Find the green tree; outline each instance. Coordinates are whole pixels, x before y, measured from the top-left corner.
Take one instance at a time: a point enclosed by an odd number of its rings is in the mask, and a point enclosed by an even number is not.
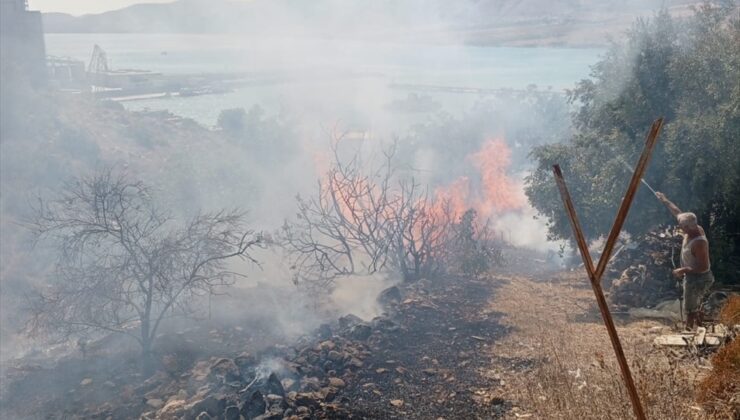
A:
[[[590,79],[581,81],[569,95],[570,101],[578,107],[572,115],[574,134],[564,142],[536,147],[531,154],[538,165],[527,179],[526,192],[532,204],[548,219],[549,235],[552,239],[571,239],[571,230],[551,175],[551,165],[558,162],[562,166],[585,232],[589,238],[596,238],[608,232],[630,175],[626,163],[635,163],[642,148],[644,136],[651,122],[659,116],[665,116],[666,122],[645,178],[656,189],[664,192],[685,211],[695,211],[710,236],[714,268],[723,274],[734,272],[740,264],[740,148],[740,16],[737,2],[716,6],[702,5],[688,18],[673,18],[663,11],[650,20],[641,20],[635,23],[625,43],[612,45],[599,63],[593,67]],[[624,230],[638,235],[670,219],[670,215],[646,188],[640,188]]]
[[[225,109],[219,114],[217,125],[224,133],[236,143],[253,153],[262,157],[261,161],[271,163],[294,153],[295,146],[291,141],[297,137],[295,122],[280,116],[267,116],[265,111],[260,105],[255,105],[247,111],[243,108]]]

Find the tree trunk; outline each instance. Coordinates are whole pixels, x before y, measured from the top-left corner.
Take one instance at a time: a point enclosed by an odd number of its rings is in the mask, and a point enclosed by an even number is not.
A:
[[[155,363],[154,356],[152,352],[152,338],[150,335],[150,327],[148,319],[143,319],[141,325],[141,345],[142,349],[141,360],[141,365],[142,373],[147,377],[154,373],[155,369]]]

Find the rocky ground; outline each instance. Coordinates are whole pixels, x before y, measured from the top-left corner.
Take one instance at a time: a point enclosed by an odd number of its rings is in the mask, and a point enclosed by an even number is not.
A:
[[[437,281],[423,280],[409,285],[387,289],[379,298],[386,310],[385,315],[366,322],[352,315],[347,315],[288,346],[275,341],[267,329],[251,328],[248,333],[238,326],[215,328],[209,331],[193,330],[160,338],[161,368],[148,380],[137,373],[134,359],[124,360],[102,357],[75,358],[57,363],[54,367],[15,367],[13,381],[4,394],[4,410],[14,416],[62,418],[194,418],[245,419],[365,418],[498,418],[511,408],[505,397],[492,391],[502,380],[489,372],[488,348],[509,330],[498,322],[500,314],[488,306],[499,282],[494,276],[481,279],[449,278]],[[55,385],[54,391],[38,388],[45,378]],[[261,348],[253,343],[261,340]]]
[[[134,360],[110,357],[71,358],[52,367],[30,366],[15,367],[12,383],[5,387],[2,404],[8,418],[153,419],[422,419],[621,418],[629,410],[605,331],[583,273],[533,270],[545,262],[532,262],[533,277],[501,272],[478,279],[451,277],[440,280],[426,280],[387,289],[378,298],[386,313],[368,322],[349,314],[288,345],[270,334],[269,319],[249,326],[202,327],[160,338],[160,369],[148,379],[137,373]],[[648,399],[650,418],[706,418],[708,414],[692,400],[694,385],[708,368],[708,353],[667,351],[651,346],[656,333],[672,330],[669,322],[620,318],[617,324],[628,356],[635,365],[635,377]],[[54,382],[53,392],[43,386]]]

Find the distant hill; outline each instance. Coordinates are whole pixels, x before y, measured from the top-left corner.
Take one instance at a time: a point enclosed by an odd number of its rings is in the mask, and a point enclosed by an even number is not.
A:
[[[139,4],[122,9],[94,15],[73,16],[59,13],[44,13],[45,30],[49,33],[74,33],[97,32],[120,33],[242,33],[260,35],[306,35],[332,37],[393,38],[405,37],[440,42],[460,42],[490,44],[536,45],[543,44],[604,44],[606,34],[625,29],[637,16],[650,16],[661,7],[667,7],[674,14],[687,13],[689,5],[701,2],[685,0],[489,0],[315,0],[309,2],[298,0],[263,0],[241,1],[217,0],[180,0],[165,4]]]

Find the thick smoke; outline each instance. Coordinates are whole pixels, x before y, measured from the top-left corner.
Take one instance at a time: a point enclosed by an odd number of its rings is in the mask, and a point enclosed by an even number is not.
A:
[[[545,238],[545,226],[525,201],[520,173],[529,169],[528,152],[533,146],[562,139],[569,131],[568,108],[561,90],[571,85],[522,79],[521,73],[528,74],[526,66],[504,71],[497,65],[517,54],[509,50],[463,47],[466,42],[487,43],[475,28],[489,20],[520,21],[533,10],[520,2],[397,2],[323,1],[312,8],[298,1],[260,1],[242,3],[234,17],[225,11],[227,2],[179,1],[181,18],[162,26],[161,9],[153,9],[150,18],[136,21],[136,8],[127,11],[128,20],[81,18],[76,24],[106,23],[109,31],[126,24],[132,33],[154,26],[169,34],[153,36],[160,51],[148,51],[140,62],[131,44],[146,44],[151,34],[48,35],[47,52],[87,60],[95,42],[106,48],[113,68],[139,67],[168,74],[193,74],[211,71],[243,73],[249,82],[232,92],[186,99],[164,99],[129,102],[124,107],[133,111],[168,109],[177,115],[193,118],[218,134],[204,139],[169,138],[161,133],[141,132],[137,143],[106,142],[108,118],[117,118],[112,104],[98,105],[99,115],[80,115],[79,125],[92,127],[89,138],[74,132],[62,140],[81,157],[77,163],[21,185],[49,195],[70,175],[86,175],[90,168],[112,166],[144,180],[155,188],[160,203],[183,218],[199,210],[241,207],[248,210],[252,227],[271,233],[296,214],[295,195],[311,196],[332,159],[330,148],[332,137],[342,133],[345,141],[365,150],[368,161],[380,155],[379,151],[398,141],[398,171],[419,181],[433,194],[449,198],[459,212],[472,207],[509,243],[539,250],[558,249]],[[367,319],[379,314],[374,298],[380,290],[398,281],[391,276],[359,277],[340,282],[330,297],[332,311],[317,307],[308,297],[296,295],[290,272],[280,255],[271,250],[256,255],[262,266],[240,265],[231,268],[247,276],[229,296],[216,296],[200,309],[217,318],[235,320],[268,313],[287,336],[298,335],[339,313],[350,312]],[[9,275],[31,284],[44,284],[52,258],[36,252],[39,269],[29,270],[24,267],[31,253],[16,235],[3,234],[3,255],[25,255],[22,259],[3,259],[3,285]],[[244,107],[246,126],[232,132],[218,120],[222,110]],[[3,164],[33,158],[4,143]],[[579,73],[583,77],[600,50],[582,52]],[[199,25],[203,33],[220,29],[231,33],[207,36],[176,34]],[[4,222],[21,213],[18,203],[4,204]],[[3,332],[21,325],[21,318],[3,316]],[[470,92],[434,90],[438,87],[481,88]],[[253,305],[242,305],[233,296],[252,296]],[[568,64],[554,58],[540,62],[540,66]],[[2,358],[9,357],[8,340],[4,332]],[[16,292],[3,287],[4,302]],[[153,125],[171,116],[150,118]],[[22,138],[25,132],[2,135]],[[73,119],[71,110],[62,119]],[[12,194],[22,202],[19,190]],[[199,57],[187,56],[197,50]]]

